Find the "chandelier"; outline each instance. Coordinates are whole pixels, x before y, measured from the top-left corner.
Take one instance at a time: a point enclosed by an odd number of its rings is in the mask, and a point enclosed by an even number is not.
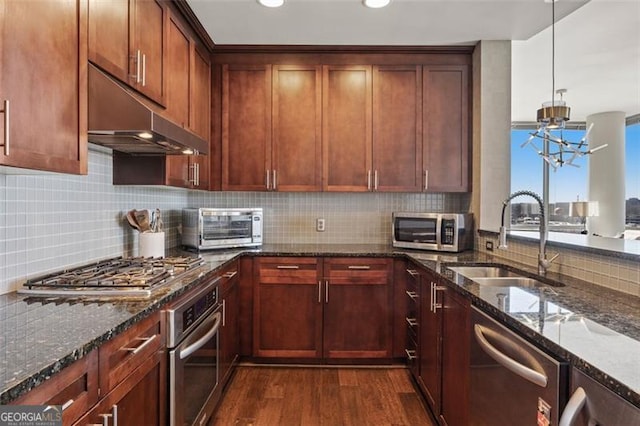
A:
[[[607,146],[607,143],[591,149],[588,148],[587,140],[593,124],[589,126],[583,138],[577,142],[572,142],[564,138],[563,133],[566,123],[570,118],[570,108],[563,99],[563,95],[567,92],[567,88],[555,90],[555,0],[551,0],[552,6],[552,90],[551,101],[543,103],[542,107],[537,110],[537,121],[539,126],[520,147],[531,146],[554,170],[565,165],[580,167],[573,162],[578,158],[591,154]],[[544,145],[542,150],[537,143],[541,139]],[[556,94],[560,94],[560,100],[555,99]]]

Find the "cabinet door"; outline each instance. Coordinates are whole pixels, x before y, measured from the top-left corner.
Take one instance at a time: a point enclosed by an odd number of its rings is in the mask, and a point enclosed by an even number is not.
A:
[[[420,66],[373,66],[373,166],[374,170],[373,187],[375,191],[422,191],[422,71]]]
[[[81,359],[75,362],[33,390],[16,400],[11,402],[11,405],[61,405],[63,412],[63,425],[71,424],[82,415],[98,401],[98,352],[94,350]]]
[[[88,424],[157,425],[165,424],[166,420],[166,352],[158,351],[146,358],[144,362],[115,388],[109,393],[89,412],[77,422],[75,426],[84,426]]]
[[[222,276],[223,281],[221,284],[222,292],[223,315],[220,339],[220,382],[224,385],[230,376],[233,365],[238,358],[239,350],[239,303],[238,264],[236,262],[233,268],[224,272]]]
[[[131,6],[133,10],[131,11],[133,19],[132,28],[133,39],[130,44],[133,48],[131,54],[137,58],[137,52],[140,51],[140,71],[141,78],[136,87],[139,91],[160,104],[164,104],[165,97],[164,76],[165,38],[165,33],[167,13],[165,6],[159,0],[132,0]]]
[[[438,284],[434,274],[421,270],[420,311],[420,332],[419,343],[420,347],[419,360],[419,383],[434,414],[438,416],[440,412],[441,402],[441,347],[442,325],[442,309],[433,306],[438,296],[434,287]]]
[[[191,74],[190,89],[190,117],[189,121],[191,130],[198,135],[207,141],[211,141],[211,70],[209,54],[195,42],[192,42],[191,51]]]
[[[191,177],[192,170],[190,160],[190,156],[186,155],[169,155],[165,157],[166,168],[165,173],[165,185],[178,187],[189,188],[192,182]]]
[[[189,101],[190,87],[189,83],[190,75],[190,50],[191,46],[189,37],[182,27],[173,13],[170,13],[167,35],[167,71],[166,75],[167,83],[167,102],[166,115],[175,123],[185,128],[189,128]]]
[[[329,191],[371,191],[373,181],[372,160],[372,71],[370,66],[325,66],[323,68],[323,124],[322,128],[323,150],[323,189]]]
[[[423,73],[423,161],[426,190],[430,192],[465,192],[470,190],[469,177],[470,160],[469,155],[469,87],[468,66],[424,66]]]
[[[132,61],[129,52],[130,28],[130,15],[129,0],[89,0],[88,50],[89,60],[118,79],[129,84],[133,83],[129,74]]]
[[[322,91],[321,66],[285,66],[273,66],[273,140],[272,149],[273,171],[276,175],[274,189],[285,191],[318,191],[322,189],[321,175],[322,171],[321,129]]]
[[[320,358],[322,354],[322,300],[320,276],[322,264],[315,258],[295,258],[277,257],[275,258],[256,258],[254,267],[253,356],[260,357],[312,358]]]
[[[326,279],[324,317],[324,336],[323,351],[325,359],[382,358],[392,358],[392,300],[393,265],[391,260],[374,258],[326,258],[324,262],[324,275]]]
[[[86,0],[56,2],[44,1],[4,1],[2,5],[3,11],[0,15],[0,117],[0,164],[31,169],[80,174],[87,174],[87,113]]]
[[[271,151],[271,65],[223,65],[222,130],[222,190],[262,191],[267,189],[268,178],[267,171],[271,169],[270,155]]]
[[[442,294],[443,313],[442,336],[442,400],[440,418],[443,425],[468,425],[469,366],[470,362],[470,338],[471,333],[470,320],[470,305],[469,301],[448,287],[444,287]]]

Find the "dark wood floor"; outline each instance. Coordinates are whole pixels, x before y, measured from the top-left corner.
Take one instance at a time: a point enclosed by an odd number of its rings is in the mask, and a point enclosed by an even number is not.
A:
[[[355,425],[359,426],[372,425],[421,425],[434,426],[412,384],[408,370],[401,368],[324,368],[240,366],[228,387],[211,426],[272,426]]]

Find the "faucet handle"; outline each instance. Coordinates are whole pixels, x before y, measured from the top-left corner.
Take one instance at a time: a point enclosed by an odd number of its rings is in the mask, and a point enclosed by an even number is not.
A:
[[[541,253],[540,253],[539,262],[539,272],[544,275],[546,271],[551,265],[554,260],[557,259],[560,254],[561,253],[556,253],[554,256],[547,260],[545,254]]]

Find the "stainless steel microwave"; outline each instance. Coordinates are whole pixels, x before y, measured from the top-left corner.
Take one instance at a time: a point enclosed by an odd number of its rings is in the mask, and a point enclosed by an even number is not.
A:
[[[234,209],[222,208],[185,208],[182,212],[182,245],[186,247],[201,250],[222,248],[245,247],[253,247],[262,245],[263,223],[263,212],[261,208],[238,208]]]
[[[473,248],[474,237],[473,232],[473,216],[469,214],[443,213],[401,212],[394,212],[392,216],[392,247],[429,250],[449,252],[458,252]]]

